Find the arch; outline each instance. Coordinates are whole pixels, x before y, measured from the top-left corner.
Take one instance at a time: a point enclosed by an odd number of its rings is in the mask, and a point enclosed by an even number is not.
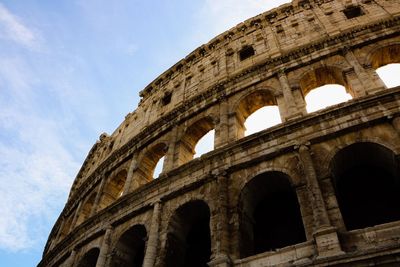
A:
[[[168,147],[165,143],[158,143],[153,146],[145,152],[139,161],[138,168],[135,173],[136,182],[140,185],[144,184],[152,180],[154,177],[153,178],[155,168],[160,159],[166,154]]]
[[[369,55],[368,60],[371,65],[373,69],[375,69],[378,75],[388,88],[398,86],[400,85],[400,79],[398,78],[399,74],[400,66],[400,44],[396,43],[395,44],[391,44],[381,47],[374,49]],[[389,75],[391,71],[394,74]]]
[[[275,106],[277,107],[277,103],[275,97],[271,91],[266,89],[259,89],[248,94],[241,98],[237,105],[235,109],[236,119],[236,127],[237,131],[236,135],[239,139],[245,136],[246,127],[245,126],[245,121],[254,113],[258,110],[264,107]]]
[[[377,69],[380,67],[393,63],[400,63],[400,44],[396,43],[397,44],[391,44],[381,47],[377,48],[370,52],[368,58],[369,64],[373,67],[371,68]]]
[[[99,256],[100,251],[99,248],[93,248],[86,252],[77,265],[77,267],[95,267]]]
[[[67,236],[71,229],[73,218],[73,214],[75,213],[71,213],[67,218],[64,218],[64,223],[62,228],[60,229],[59,240],[61,240],[66,236]]]
[[[276,249],[306,241],[304,228],[297,196],[290,183],[290,177],[281,172],[275,171],[269,171],[260,174],[251,179],[240,192],[238,208],[239,212],[240,252],[241,257],[247,257],[270,250]]]
[[[324,66],[320,67],[314,68],[300,77],[299,84],[307,104],[307,108],[308,112],[316,111],[316,110],[324,108],[328,106],[344,102],[352,98],[354,94],[353,93],[343,73],[343,70],[337,67],[329,66]],[[315,108],[309,106],[312,96],[310,93],[317,94],[316,99],[317,97],[318,102],[325,102],[322,106],[317,104]]]
[[[343,148],[334,156],[330,164],[330,168],[337,199],[347,230],[359,229],[393,221],[400,220],[400,208],[398,205],[400,198],[400,183],[398,165],[398,160],[393,151],[379,144],[370,142],[358,142]]]
[[[178,147],[178,165],[181,165],[193,159],[195,152],[195,147],[199,140],[210,131],[215,128],[214,120],[209,116],[198,120],[189,126],[183,135],[179,142]]]
[[[141,267],[143,263],[145,252],[145,244],[147,237],[147,232],[145,226],[138,224],[140,225],[135,225],[123,233],[118,240],[116,245],[113,251],[110,262],[110,267]]]
[[[96,194],[94,191],[92,194],[88,196],[80,211],[78,211],[79,213],[78,218],[76,222],[76,226],[80,225],[83,222],[90,217],[91,213],[93,209],[94,201],[95,203]]]
[[[104,187],[98,209],[99,210],[103,209],[111,204],[117,200],[122,195],[124,187],[127,177],[127,172],[125,169],[120,171],[109,180]]]
[[[172,216],[168,226],[167,237],[165,267],[181,267],[185,266],[198,267],[205,267],[210,260],[211,252],[210,219],[210,210],[208,206],[204,201],[198,200],[194,200],[183,205],[176,210]]]

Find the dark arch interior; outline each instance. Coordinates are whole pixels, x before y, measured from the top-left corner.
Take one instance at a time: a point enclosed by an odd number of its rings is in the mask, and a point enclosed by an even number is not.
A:
[[[399,177],[397,160],[393,152],[386,148],[377,144],[371,143],[358,143],[349,146],[343,149],[336,154],[332,163],[332,169],[337,198],[339,205],[347,230],[359,229],[398,220],[400,219],[400,205],[399,207],[400,196]]]
[[[169,228],[167,239],[166,264],[167,267],[206,267],[211,255],[211,243],[209,223],[210,219],[210,212],[207,204],[201,201],[195,201],[188,203],[178,209],[173,216]]]
[[[240,232],[241,235],[240,246],[241,257],[246,257],[267,251],[276,249],[306,241],[303,223],[296,195],[289,182],[288,178],[285,174],[278,172],[267,172],[254,177],[245,187],[241,193],[240,202],[241,217]]]
[[[98,248],[93,248],[86,253],[80,261],[77,267],[95,267],[97,262],[98,257],[100,252]]]
[[[147,235],[146,228],[142,225],[135,225],[121,236],[112,254],[111,262],[110,267],[141,267],[143,263],[145,251],[145,242]]]

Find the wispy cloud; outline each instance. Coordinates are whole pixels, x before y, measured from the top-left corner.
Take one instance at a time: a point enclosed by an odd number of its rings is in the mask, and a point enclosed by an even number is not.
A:
[[[69,105],[77,98],[76,93],[67,90],[74,87],[58,77],[48,75],[46,82],[40,79],[40,73],[35,72],[34,68],[20,55],[9,56],[3,55],[0,58],[0,194],[2,198],[0,202],[0,250],[15,252],[34,248],[41,249],[48,234],[49,228],[65,202],[67,198],[67,194],[80,163],[76,156],[76,151],[81,149],[82,138],[76,138],[76,111],[63,107],[61,103]],[[79,152],[84,155],[84,151]]]
[[[197,38],[202,35],[207,34],[207,39],[214,37],[216,35],[225,31],[239,23],[251,17],[259,14],[282,4],[292,2],[289,0],[273,0],[275,1],[267,0],[220,0],[216,1],[212,0],[205,0],[204,3],[203,8],[199,10],[197,16],[202,29],[208,29],[207,31],[202,33],[198,32],[196,34]],[[203,27],[205,23],[207,26]]]
[[[33,30],[24,25],[20,18],[11,13],[4,5],[0,3],[0,38],[10,40],[29,48],[37,48],[38,42],[38,38],[37,34],[35,34]]]

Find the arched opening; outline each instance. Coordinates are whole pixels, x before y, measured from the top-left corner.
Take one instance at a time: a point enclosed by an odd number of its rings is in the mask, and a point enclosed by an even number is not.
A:
[[[200,119],[187,128],[186,132],[181,139],[178,146],[178,164],[181,165],[193,159],[193,158],[196,153],[195,148],[201,138],[214,129],[214,124],[212,118],[208,117]],[[214,149],[214,140],[212,140],[212,147],[208,146],[207,147],[203,145],[201,149],[204,153]],[[213,139],[211,136],[207,139]],[[212,131],[209,135],[213,135]]]
[[[237,137],[240,138],[262,130],[275,125],[281,123],[281,120],[275,97],[273,95],[270,91],[266,90],[260,90],[252,93],[243,98],[240,102],[236,110],[236,121]]]
[[[345,87],[335,84],[330,84],[319,87],[312,90],[305,96],[305,100],[307,104],[306,109],[308,113],[316,111],[333,105],[347,101],[352,99],[351,95],[347,93]]]
[[[65,218],[65,221],[62,228],[60,229],[59,240],[61,240],[70,232],[71,228],[72,221],[73,219],[73,214],[75,213],[71,213],[71,215],[67,218]]]
[[[330,67],[320,67],[310,71],[301,77],[300,82],[300,87],[305,97],[307,112],[312,112],[337,104],[344,102],[352,98],[351,91],[340,68]]]
[[[83,222],[87,219],[88,219],[91,214],[95,200],[96,196],[96,194],[94,191],[86,200],[81,209],[76,222],[76,226],[80,225]]]
[[[111,267],[141,267],[143,263],[145,252],[145,241],[147,237],[147,231],[143,225],[135,225],[124,233],[119,239],[112,253],[110,264]]]
[[[150,148],[144,155],[141,160],[135,173],[134,176],[135,183],[137,183],[136,187],[147,183],[154,179],[154,177],[158,177],[159,173],[155,175],[155,170],[158,163],[162,164],[164,161],[159,162],[165,155],[168,149],[167,145],[163,143],[159,143]],[[162,171],[162,166],[156,171]]]
[[[195,153],[193,157],[196,158],[213,150],[214,148],[215,130],[211,130],[205,134],[197,143],[195,147],[194,152]]]
[[[398,169],[398,160],[392,151],[380,145],[373,143],[366,142],[353,144],[340,150],[334,157],[331,163],[331,169],[336,192],[336,195],[345,225],[348,230],[359,229],[398,220],[400,219],[400,185]]]
[[[240,251],[241,257],[246,257],[267,251],[273,250],[306,241],[305,233],[296,193],[291,186],[287,175],[283,173],[274,171],[263,173],[258,175],[248,182],[241,192],[239,205],[240,225]]]
[[[98,258],[100,252],[98,248],[92,248],[92,249],[85,253],[81,260],[79,262],[77,266],[78,267],[95,267],[97,262]]]
[[[165,156],[162,156],[158,161],[154,170],[153,178],[154,176],[154,178],[158,178],[158,176],[162,173],[163,169]]]
[[[126,170],[122,170],[110,179],[107,183],[103,190],[102,196],[100,201],[98,210],[99,210],[103,209],[111,204],[117,200],[122,195],[124,186],[127,178],[127,172]]]
[[[253,113],[247,118],[244,124],[246,130],[245,131],[244,135],[247,136],[278,124],[282,122],[281,120],[278,106],[264,106]]]
[[[381,79],[388,88],[390,88],[400,86],[400,63],[393,63],[378,68],[376,71]]]
[[[209,222],[210,222],[210,212],[208,206],[205,202],[197,200],[187,203],[177,209],[172,217],[168,228],[166,250],[166,255],[165,266],[170,267],[206,267],[211,255],[211,242]]]
[[[370,60],[371,65],[376,71],[381,79],[388,88],[394,87],[400,85],[400,47],[399,43],[394,45],[391,45],[383,47],[377,50],[371,55]]]

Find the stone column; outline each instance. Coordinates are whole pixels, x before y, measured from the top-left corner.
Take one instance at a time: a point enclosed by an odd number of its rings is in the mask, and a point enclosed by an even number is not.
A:
[[[113,230],[111,226],[110,226],[108,227],[107,228],[105,234],[103,238],[102,244],[100,250],[99,256],[96,265],[96,267],[104,267],[106,263],[107,258],[109,253],[111,238],[110,239]]]
[[[167,172],[172,169],[174,168],[174,164],[175,164],[174,160],[174,156],[176,152],[176,144],[178,133],[178,127],[175,125],[171,132],[168,146],[168,150],[165,156],[162,173],[163,172]]]
[[[218,213],[214,217],[216,227],[212,230],[216,231],[215,236],[213,241],[215,245],[212,252],[211,261],[207,264],[212,267],[229,267],[232,263],[229,254],[229,246],[230,242],[229,237],[229,231],[228,210],[229,206],[228,195],[228,177],[226,173],[217,176],[216,182],[217,192],[216,200],[218,209]]]
[[[379,84],[371,79],[371,75],[367,73],[363,66],[359,62],[352,51],[348,48],[346,48],[342,51],[345,57],[348,62],[353,68],[358,80],[356,83],[352,79],[348,79],[350,84],[354,88],[352,88],[356,97],[363,96],[369,93],[373,93],[386,87],[385,86],[382,81]]]
[[[228,106],[227,99],[224,95],[220,98],[219,111],[219,117],[220,119],[218,125],[216,125],[215,132],[215,148],[218,148],[225,145],[229,143],[228,121]]]
[[[318,253],[318,257],[326,257],[341,254],[343,254],[335,227],[331,226],[328,214],[326,208],[313,163],[309,147],[305,145],[301,145],[299,148],[299,158],[303,168],[305,176],[309,198],[313,212],[313,219],[314,225],[313,234],[316,244]]]
[[[101,198],[106,181],[106,178],[103,174],[102,176],[98,191],[96,195],[96,197],[89,217],[91,217],[97,212],[99,203]]]
[[[160,222],[161,204],[159,200],[158,202],[156,202],[153,209],[153,213],[151,222],[148,241],[143,263],[143,267],[152,267],[155,265],[157,254],[158,256],[158,250],[159,232]]]
[[[282,70],[278,72],[278,77],[281,87],[284,100],[286,109],[287,118],[283,118],[285,119],[289,119],[298,115],[300,115],[296,109],[296,103],[294,98],[292,92],[288,79],[284,70]]]
[[[127,177],[126,181],[124,186],[122,195],[126,195],[129,191],[132,183],[133,175],[134,171],[136,170],[138,166],[137,159],[137,154],[134,154],[132,158],[131,163],[128,170]]]

